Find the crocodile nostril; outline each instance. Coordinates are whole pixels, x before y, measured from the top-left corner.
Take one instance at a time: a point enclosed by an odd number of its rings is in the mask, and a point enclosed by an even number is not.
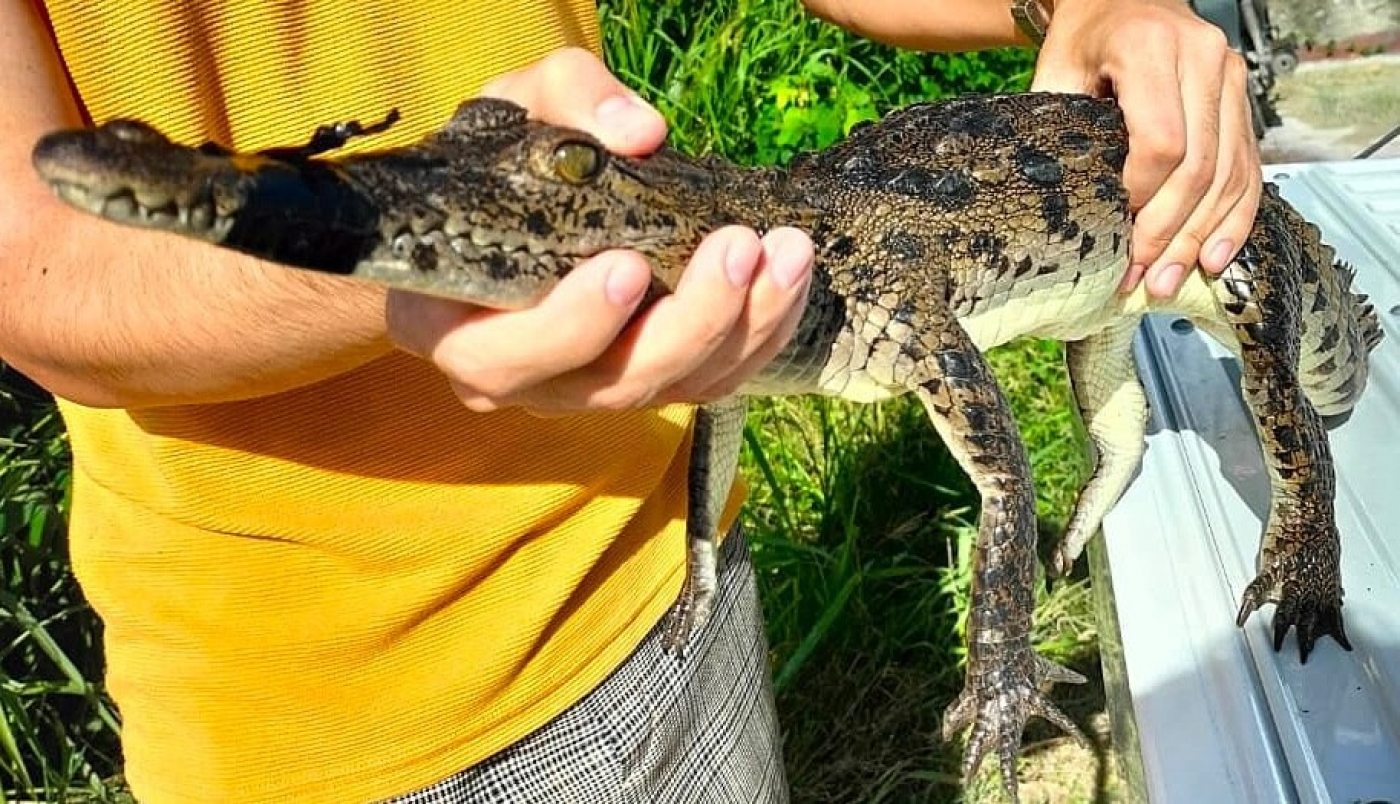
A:
[[[102,126],[102,130],[125,142],[142,143],[169,143],[168,139],[155,129],[148,125],[139,121],[123,119],[117,119],[109,122]]]

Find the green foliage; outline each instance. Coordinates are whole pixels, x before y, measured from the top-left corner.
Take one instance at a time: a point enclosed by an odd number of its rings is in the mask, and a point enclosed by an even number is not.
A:
[[[51,400],[0,363],[0,565],[5,583],[0,588],[0,747],[0,786],[55,800],[73,800],[81,789],[101,795],[101,779],[117,770],[117,717],[98,686],[102,671],[99,622],[86,605],[68,568],[65,529],[68,508],[69,462],[66,438]]]
[[[747,165],[783,162],[797,152],[829,145],[856,124],[897,106],[971,92],[1013,91],[1027,87],[1034,59],[1029,51],[1007,50],[955,55],[902,51],[865,40],[809,16],[797,1],[745,0],[720,4],[610,0],[601,4],[606,58],[616,74],[658,106],[672,124],[672,145],[694,153],[715,152]]]

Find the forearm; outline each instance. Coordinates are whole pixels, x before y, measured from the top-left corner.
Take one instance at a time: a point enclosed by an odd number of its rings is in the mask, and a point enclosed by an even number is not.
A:
[[[923,50],[963,51],[1029,43],[1017,30],[1009,9],[1009,0],[886,0],[882,3],[863,0],[803,0],[809,11],[817,16],[872,39],[897,46]]]
[[[8,226],[0,244],[0,356],[58,394],[89,405],[131,407],[223,401],[279,392],[340,373],[388,351],[381,292],[346,280],[298,274],[200,244],[124,229],[59,208],[51,199],[34,199],[23,227]]]
[[[47,130],[78,124],[78,117],[52,47],[26,0],[0,2],[0,68],[9,83],[0,114],[0,323],[0,356],[60,395],[88,404],[127,407],[229,400],[280,391],[342,372],[388,351],[382,292],[337,278],[305,275],[265,265],[237,254],[159,234],[122,228],[81,214],[62,205],[39,181],[28,161],[31,146]]]

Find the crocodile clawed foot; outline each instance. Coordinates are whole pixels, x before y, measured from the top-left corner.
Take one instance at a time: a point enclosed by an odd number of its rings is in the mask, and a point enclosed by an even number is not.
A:
[[[692,538],[688,542],[687,574],[677,601],[667,615],[664,627],[663,646],[667,652],[677,656],[683,656],[694,635],[700,631],[710,618],[717,589],[718,563],[714,542],[709,539]]]
[[[947,742],[968,725],[972,726],[961,768],[964,786],[970,781],[989,752],[994,749],[999,760],[1003,786],[1012,801],[1018,801],[1016,762],[1025,725],[1031,716],[1038,716],[1054,724],[1085,746],[1089,743],[1080,730],[1040,689],[1041,682],[1080,684],[1086,681],[1084,676],[1033,654],[1033,670],[1029,677],[1012,674],[997,674],[1003,681],[978,684],[971,678],[958,697],[946,710],[942,726],[942,737]]]
[[[1046,569],[1047,577],[1055,579],[1066,577],[1070,574],[1074,564],[1082,550],[1082,545],[1077,550],[1068,540],[1063,538],[1050,554]]]
[[[1071,573],[1075,564],[1084,553],[1086,546],[1098,531],[1098,524],[1086,525],[1085,520],[1099,521],[1080,514],[1076,511],[1069,524],[1060,535],[1051,551],[1045,558],[1047,580],[1068,577]]]
[[[1305,663],[1320,637],[1330,636],[1347,651],[1352,651],[1352,646],[1345,632],[1341,610],[1342,603],[1340,590],[1320,593],[1282,584],[1275,579],[1275,573],[1266,570],[1246,587],[1236,620],[1237,626],[1243,626],[1251,614],[1265,604],[1271,602],[1277,604],[1273,619],[1273,647],[1276,652],[1281,650],[1289,630],[1296,627],[1300,659],[1300,663]]]
[[[1330,602],[1317,601],[1313,603],[1286,601],[1277,607],[1273,621],[1273,646],[1276,652],[1281,650],[1288,630],[1292,627],[1296,627],[1301,663],[1305,663],[1318,639],[1324,636],[1331,636],[1340,646],[1350,652],[1353,648],[1345,634],[1340,601]]]

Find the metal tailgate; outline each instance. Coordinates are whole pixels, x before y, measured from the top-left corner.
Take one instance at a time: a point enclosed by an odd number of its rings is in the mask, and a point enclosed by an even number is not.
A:
[[[1292,634],[1280,654],[1270,648],[1271,605],[1238,630],[1233,622],[1241,593],[1251,578],[1270,489],[1256,438],[1237,388],[1238,366],[1227,351],[1182,320],[1154,315],[1142,327],[1134,347],[1152,410],[1142,473],[1105,521],[1100,567],[1106,554],[1121,640],[1122,667],[1114,667],[1113,627],[1104,627],[1106,674],[1111,679],[1126,674],[1129,701],[1115,700],[1114,716],[1134,716],[1144,791],[1151,802],[1271,802],[1400,803],[1400,159],[1268,166],[1264,172],[1357,270],[1359,290],[1372,296],[1387,336],[1372,356],[1371,382],[1351,418],[1330,431],[1338,475],[1337,517],[1343,544],[1344,618],[1355,652],[1345,653],[1331,638],[1324,638],[1303,666]]]

